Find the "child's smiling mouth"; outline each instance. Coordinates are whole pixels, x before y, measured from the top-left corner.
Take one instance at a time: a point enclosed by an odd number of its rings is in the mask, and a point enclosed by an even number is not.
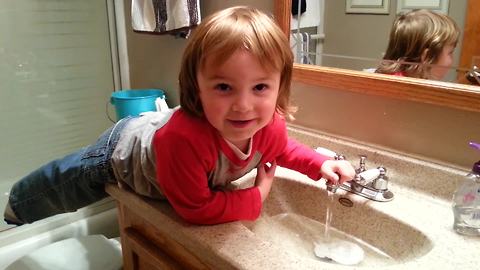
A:
[[[229,123],[231,123],[231,125],[237,128],[243,128],[247,126],[254,121],[252,120],[228,120]]]

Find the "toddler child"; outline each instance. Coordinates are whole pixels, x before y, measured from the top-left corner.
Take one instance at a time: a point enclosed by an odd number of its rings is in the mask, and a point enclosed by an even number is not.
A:
[[[239,220],[254,220],[259,216],[263,202],[268,196],[274,177],[275,169],[278,165],[301,172],[316,180],[323,178],[334,183],[341,183],[354,177],[354,168],[346,161],[332,160],[287,137],[286,120],[292,117],[293,108],[289,102],[293,58],[287,38],[270,17],[256,9],[247,7],[233,7],[218,12],[208,17],[199,25],[190,39],[183,55],[179,77],[181,106],[166,112],[151,112],[139,117],[122,119],[100,136],[96,143],[63,158],[49,163],[22,179],[13,186],[5,214],[5,221],[16,224],[29,223],[56,214],[72,211],[105,197],[104,184],[108,182],[128,186],[137,193],[152,198],[166,199],[180,216],[189,222],[197,224],[215,224]],[[253,187],[237,190],[229,190],[224,187],[245,174],[257,167],[257,173]]]
[[[459,28],[453,19],[446,15],[423,9],[411,11],[407,13],[399,15],[395,20],[391,29],[388,47],[383,60],[375,72],[380,73],[427,79],[442,80],[446,75],[453,62],[453,53],[459,38]]]

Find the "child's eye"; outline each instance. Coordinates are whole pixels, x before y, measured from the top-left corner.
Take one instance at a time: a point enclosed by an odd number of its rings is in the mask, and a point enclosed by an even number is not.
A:
[[[215,87],[215,89],[219,90],[223,92],[223,91],[227,91],[231,89],[229,85],[224,83],[219,83],[221,84],[217,84]]]
[[[269,87],[265,84],[257,84],[256,86],[255,84],[254,90],[258,91],[262,91],[267,89]]]

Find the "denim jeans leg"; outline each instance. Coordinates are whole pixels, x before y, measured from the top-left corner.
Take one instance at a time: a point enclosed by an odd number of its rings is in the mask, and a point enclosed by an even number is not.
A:
[[[31,173],[13,185],[10,193],[9,204],[18,219],[25,223],[30,223],[57,214],[75,211],[80,208],[100,200],[108,195],[104,192],[104,183],[115,181],[111,172],[110,159],[121,132],[128,119],[124,120],[103,133],[95,143],[65,157],[52,161]]]

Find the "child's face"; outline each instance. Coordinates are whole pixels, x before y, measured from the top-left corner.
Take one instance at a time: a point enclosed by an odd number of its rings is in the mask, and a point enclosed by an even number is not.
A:
[[[436,65],[431,68],[430,73],[431,78],[428,79],[441,80],[443,80],[453,63],[453,53],[455,49],[455,45],[447,45],[445,46],[444,46],[440,55],[436,62],[434,64]]]
[[[203,66],[199,70],[197,75],[200,97],[206,118],[220,133],[226,139],[242,150],[251,137],[270,122],[275,111],[280,83],[280,72],[270,72],[264,69],[260,62],[248,51],[239,49],[220,66],[215,66],[211,57],[207,58]]]

